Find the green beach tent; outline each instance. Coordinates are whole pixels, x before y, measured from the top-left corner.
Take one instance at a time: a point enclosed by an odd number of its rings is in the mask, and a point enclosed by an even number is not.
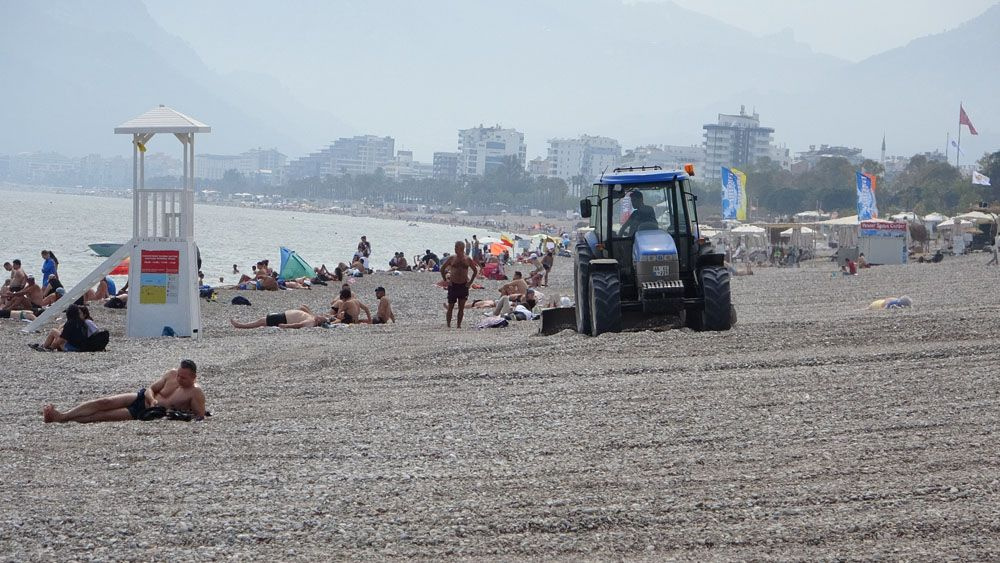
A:
[[[280,264],[279,277],[284,280],[289,280],[301,277],[313,277],[314,272],[311,266],[295,252],[285,247],[280,247]]]

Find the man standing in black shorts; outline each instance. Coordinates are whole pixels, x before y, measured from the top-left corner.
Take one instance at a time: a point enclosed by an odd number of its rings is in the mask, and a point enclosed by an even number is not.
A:
[[[464,312],[464,308],[469,294],[469,290],[477,274],[477,268],[474,261],[465,254],[465,243],[458,240],[455,244],[455,254],[447,258],[440,268],[441,277],[447,282],[448,300],[446,315],[446,324],[450,329],[454,305],[458,302],[457,328],[461,328]]]

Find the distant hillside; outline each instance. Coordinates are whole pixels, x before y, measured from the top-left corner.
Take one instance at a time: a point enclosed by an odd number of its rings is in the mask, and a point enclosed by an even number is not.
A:
[[[0,69],[4,78],[0,93],[4,134],[0,136],[0,153],[38,149],[54,150],[72,155],[99,152],[107,154],[128,152],[127,141],[112,134],[112,127],[163,102],[213,126],[213,133],[199,140],[199,152],[243,150],[252,146],[276,146],[285,151],[300,151],[310,146],[297,137],[305,122],[325,123],[327,129],[348,132],[348,128],[333,118],[309,112],[269,77],[221,76],[209,70],[186,43],[162,30],[139,2],[124,0],[81,2],[70,0],[32,2],[0,0],[0,16],[4,21],[4,32],[0,34]]]
[[[908,44],[838,70],[816,83],[802,83],[798,95],[777,97],[761,111],[792,145],[800,147],[813,143],[849,143],[863,146],[869,156],[877,156],[883,130],[886,134],[888,153],[906,155],[925,150],[944,149],[947,133],[956,134],[960,100],[964,105],[981,135],[973,137],[963,130],[963,161],[970,162],[986,152],[1000,149],[1000,104],[996,103],[1000,82],[1000,5],[995,5],[980,16],[950,31],[914,40]]]

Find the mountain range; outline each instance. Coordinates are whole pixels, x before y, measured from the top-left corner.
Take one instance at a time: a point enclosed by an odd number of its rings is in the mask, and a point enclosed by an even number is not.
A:
[[[44,149],[71,154],[128,153],[128,142],[111,134],[112,127],[162,102],[214,126],[199,143],[199,152],[235,153],[254,146],[277,147],[294,158],[342,135],[366,133],[395,136],[398,148],[413,148],[425,161],[433,150],[455,150],[457,128],[498,123],[525,131],[529,156],[545,153],[545,139],[590,133],[617,137],[625,147],[648,143],[693,144],[701,142],[702,125],[743,105],[758,112],[764,125],[776,128],[775,140],[797,150],[821,143],[859,146],[875,156],[884,132],[891,154],[908,154],[944,147],[946,133],[957,131],[958,103],[962,101],[981,134],[962,138],[967,160],[1000,146],[1000,107],[992,101],[1000,87],[1000,5],[967,23],[853,64],[815,51],[788,32],[761,37],[670,3],[623,3],[619,0],[516,0],[485,4],[457,0],[360,2],[305,0],[284,4],[231,0],[180,0],[149,6],[130,0],[24,2],[0,0],[5,31],[0,36],[2,131],[0,153]]]

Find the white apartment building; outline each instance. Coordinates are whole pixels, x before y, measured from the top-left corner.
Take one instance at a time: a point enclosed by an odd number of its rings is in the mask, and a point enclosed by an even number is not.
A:
[[[548,158],[551,168],[550,175],[564,180],[569,185],[580,184],[588,186],[606,170],[610,172],[618,165],[621,157],[621,147],[617,140],[607,137],[582,135],[577,139],[549,139]],[[580,195],[574,190],[574,195]]]
[[[413,155],[412,151],[400,150],[392,162],[383,166],[383,170],[386,176],[395,180],[410,179],[422,179],[432,177],[434,172],[434,166],[413,160]]]
[[[706,152],[704,146],[698,145],[685,146],[673,145],[646,145],[627,150],[621,159],[620,164],[623,167],[661,166],[665,169],[682,169],[684,165],[690,163],[695,166],[696,177],[700,177],[705,171],[705,156]]]
[[[525,167],[526,155],[526,149],[523,133],[513,129],[504,129],[499,126],[491,127],[480,126],[475,128],[459,130],[458,149],[458,161],[457,170],[458,176],[482,176],[501,165],[505,159],[513,156],[517,158],[521,166]]]
[[[260,173],[267,174],[274,174],[284,167],[286,156],[275,149],[264,149],[259,148],[250,150],[238,155],[224,155],[200,154],[195,156],[195,170],[198,177],[210,180],[221,180],[227,171],[234,170],[247,178],[251,177]]]
[[[748,115],[745,111],[745,106],[741,106],[740,115],[719,114],[717,123],[704,125],[705,137],[706,164],[703,178],[717,183],[721,177],[721,167],[742,167],[753,163],[762,157],[772,157],[772,137],[775,129],[760,126],[759,114]]]

